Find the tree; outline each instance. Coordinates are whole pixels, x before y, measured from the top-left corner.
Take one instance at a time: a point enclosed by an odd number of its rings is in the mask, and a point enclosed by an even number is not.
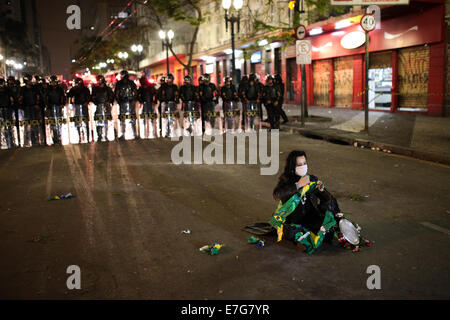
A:
[[[191,69],[193,55],[200,25],[204,22],[204,9],[202,5],[202,0],[151,0],[153,1],[136,2],[148,8],[151,13],[149,16],[141,17],[148,20],[150,26],[156,26],[163,29],[168,20],[172,20],[181,22],[185,22],[194,29],[189,43],[187,55],[188,55],[187,62],[182,61],[174,50],[171,44],[169,45],[169,49],[177,61],[187,70],[190,75],[192,75],[192,67]]]
[[[138,38],[138,31],[135,27],[117,31],[112,33],[110,39],[103,39],[96,36],[88,37],[84,37],[79,40],[79,48],[76,55],[76,63],[72,64],[71,69],[72,72],[87,68],[92,68],[99,63],[103,62],[107,59],[114,58],[115,61],[114,65],[120,65],[118,62],[117,53],[121,51],[127,51],[132,43]]]

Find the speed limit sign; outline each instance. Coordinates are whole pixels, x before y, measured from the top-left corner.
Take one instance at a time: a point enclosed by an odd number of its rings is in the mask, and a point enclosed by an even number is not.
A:
[[[370,14],[364,14],[362,18],[360,24],[363,29],[368,32],[374,30],[376,26],[376,21],[374,16]]]

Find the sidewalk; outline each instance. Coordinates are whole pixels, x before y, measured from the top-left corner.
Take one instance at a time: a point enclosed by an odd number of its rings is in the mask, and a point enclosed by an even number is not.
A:
[[[308,137],[322,139],[338,143],[354,145],[360,147],[371,148],[378,151],[399,154],[416,158],[450,165],[450,118],[435,117],[411,114],[397,114],[374,111],[369,111],[369,134],[360,131],[364,129],[364,111],[340,108],[308,107],[309,117],[305,121],[304,128],[300,122],[300,105],[284,105],[284,109],[290,120],[287,124],[281,126],[282,130],[296,131]]]

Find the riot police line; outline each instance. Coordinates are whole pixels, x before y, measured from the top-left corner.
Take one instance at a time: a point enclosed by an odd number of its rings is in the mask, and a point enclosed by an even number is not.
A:
[[[6,81],[0,77],[0,143],[2,149],[43,145],[61,145],[121,140],[167,138],[178,136],[198,136],[229,132],[234,133],[260,130],[263,122],[268,122],[271,129],[279,129],[280,117],[287,123],[287,117],[282,109],[284,92],[284,86],[279,75],[266,77],[265,86],[260,82],[258,75],[251,74],[242,78],[237,89],[230,77],[224,78],[224,85],[218,88],[211,80],[208,74],[198,77],[199,86],[194,86],[191,76],[185,76],[183,85],[179,87],[174,83],[174,78],[172,74],[162,77],[156,85],[149,82],[145,76],[139,79],[139,87],[130,79],[127,70],[122,70],[120,79],[112,90],[102,75],[97,75],[97,83],[90,90],[81,78],[75,78],[73,87],[69,89],[54,76],[50,76],[48,84],[43,77],[27,75],[23,76],[23,85],[13,77],[9,77]],[[263,107],[269,119],[263,120]]]

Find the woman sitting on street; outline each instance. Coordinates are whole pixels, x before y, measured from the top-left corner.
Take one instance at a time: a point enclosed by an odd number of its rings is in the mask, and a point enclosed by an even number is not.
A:
[[[289,240],[303,244],[307,253],[312,253],[319,247],[323,240],[331,241],[333,236],[332,230],[336,223],[335,217],[340,211],[337,201],[324,187],[323,183],[315,175],[308,175],[307,157],[305,151],[292,151],[287,158],[284,173],[280,176],[279,181],[273,192],[273,196],[275,200],[279,201],[277,209],[270,223],[277,229],[279,242],[284,237]]]

